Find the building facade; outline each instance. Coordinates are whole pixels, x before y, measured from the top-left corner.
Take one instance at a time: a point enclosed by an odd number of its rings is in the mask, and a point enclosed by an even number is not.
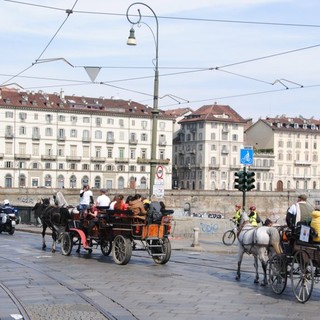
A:
[[[150,188],[150,167],[152,136],[152,108],[132,101],[70,96],[65,96],[63,92],[52,94],[41,92],[20,92],[16,90],[7,88],[0,88],[0,115],[2,122],[0,133],[0,186],[7,188],[24,187],[78,188],[87,183],[96,188],[133,189],[146,190]],[[164,187],[169,190],[171,186],[172,131],[174,119],[160,110],[157,121],[157,162],[164,170]]]
[[[255,166],[263,168],[270,183],[263,185],[261,181],[260,190],[271,191],[285,191],[294,190],[307,191],[320,189],[320,171],[319,160],[320,152],[319,148],[320,144],[320,121],[313,119],[306,119],[301,116],[294,118],[283,116],[272,118],[260,119],[245,131],[246,143],[250,144],[254,147],[256,159]],[[259,161],[257,155],[264,155],[270,157]]]
[[[180,121],[181,128],[173,143],[173,184],[174,188],[205,190],[230,190],[234,189],[234,173],[240,169],[240,150],[244,144],[244,128],[248,121],[244,119],[229,106],[225,105],[218,105],[214,104],[201,107]]]

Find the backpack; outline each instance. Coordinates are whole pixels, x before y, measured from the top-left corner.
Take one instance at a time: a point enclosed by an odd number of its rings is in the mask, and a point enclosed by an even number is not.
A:
[[[151,202],[148,211],[148,222],[151,223],[161,223],[162,216],[160,203],[158,202]]]

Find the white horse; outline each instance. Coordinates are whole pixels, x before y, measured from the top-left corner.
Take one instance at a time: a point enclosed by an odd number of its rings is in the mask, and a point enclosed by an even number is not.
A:
[[[258,257],[260,261],[263,269],[264,278],[261,284],[263,286],[267,285],[267,263],[269,258],[267,254],[273,250],[279,255],[282,251],[280,245],[280,235],[278,229],[274,227],[269,227],[263,226],[259,227],[255,227],[250,224],[248,216],[246,212],[241,213],[240,230],[238,236],[238,265],[236,278],[239,282],[241,274],[240,271],[243,255],[245,253],[252,254],[254,257],[254,264],[256,272],[254,283],[259,283],[258,262]]]

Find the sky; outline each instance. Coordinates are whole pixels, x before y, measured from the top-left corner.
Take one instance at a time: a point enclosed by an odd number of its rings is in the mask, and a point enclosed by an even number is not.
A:
[[[251,118],[255,121],[260,118],[280,116],[314,118],[319,120],[320,90],[320,24],[319,20],[320,0],[188,0],[155,0],[135,3],[127,0],[28,0],[22,1],[0,0],[0,85],[27,91],[54,93],[63,90],[65,95],[71,95],[132,100],[152,107],[154,90],[154,65],[158,48],[159,84],[159,108],[165,110],[188,107],[195,110],[202,106],[215,103],[229,105],[244,118]],[[135,28],[136,46],[126,45],[131,27]],[[95,76],[87,74],[88,66],[98,72]],[[139,18],[139,9],[142,19],[137,23]],[[131,23],[127,20],[127,10]]]

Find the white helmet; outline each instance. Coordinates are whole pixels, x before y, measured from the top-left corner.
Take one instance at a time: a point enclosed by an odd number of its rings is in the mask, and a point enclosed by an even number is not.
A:
[[[3,205],[10,205],[10,203],[8,199],[6,199],[3,201]]]

